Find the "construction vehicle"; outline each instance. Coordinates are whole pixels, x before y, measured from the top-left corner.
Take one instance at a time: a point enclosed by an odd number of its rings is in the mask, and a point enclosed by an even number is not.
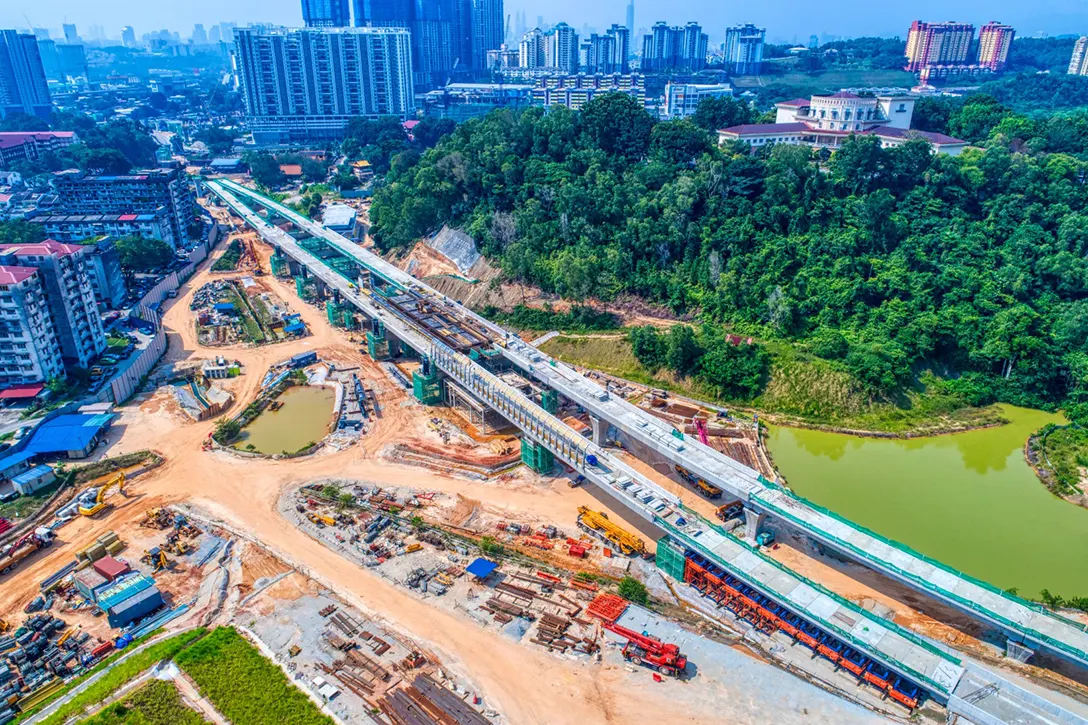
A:
[[[707,421],[703,418],[695,417],[693,420],[695,430],[701,443],[708,446],[710,445],[708,437]]]
[[[623,658],[634,665],[650,667],[667,676],[681,677],[687,667],[687,658],[679,649],[678,644],[664,643],[654,637],[636,632],[620,625],[606,622],[604,628],[628,640],[622,651]]]
[[[323,528],[325,524],[321,517],[314,513],[308,513],[307,517],[309,520],[320,528]]]
[[[153,567],[155,572],[160,571],[168,567],[170,561],[166,555],[166,553],[161,547],[155,547],[150,550],[145,550],[144,554],[141,558],[142,562]]]
[[[678,465],[674,465],[674,469],[681,478],[694,487],[699,492],[710,499],[716,499],[721,497],[723,492],[720,488],[709,483],[700,477],[696,476],[686,469]]]
[[[22,561],[34,552],[52,545],[54,538],[52,531],[43,527],[39,527],[33,532],[27,534],[14,543],[0,550],[0,573],[6,573],[12,570]]]
[[[742,515],[744,510],[743,503],[739,500],[734,500],[718,507],[715,512],[715,516],[723,522],[727,522]]]
[[[171,516],[169,511],[161,507],[149,509],[145,512],[144,519],[138,524],[142,527],[147,527],[159,529],[165,529],[171,525]]]
[[[336,526],[336,519],[330,516],[326,515],[318,515],[318,517],[325,525],[332,526]]]
[[[105,499],[108,493],[113,487],[117,487],[120,494],[125,496],[125,483],[126,479],[124,473],[118,473],[103,486],[90,489],[84,493],[80,499],[78,511],[82,516],[93,516],[106,509],[107,505]]]
[[[617,548],[626,556],[646,556],[645,542],[640,538],[630,533],[609,520],[607,514],[591,510],[587,507],[581,505],[577,521],[579,527],[588,533]]]

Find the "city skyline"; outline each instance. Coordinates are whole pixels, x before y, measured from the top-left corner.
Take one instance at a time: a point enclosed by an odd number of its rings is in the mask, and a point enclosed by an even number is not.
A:
[[[980,25],[994,19],[1018,28],[1020,36],[1088,33],[1088,8],[1079,0],[1041,0],[1030,5],[963,0],[952,3],[922,0],[909,6],[873,13],[870,5],[858,0],[847,0],[830,8],[797,0],[783,0],[746,8],[725,8],[708,0],[636,0],[634,32],[662,21],[674,26],[698,21],[714,42],[722,42],[726,27],[749,22],[767,28],[768,43],[807,40],[809,34],[854,37],[868,35],[905,37],[910,22],[923,17],[932,21],[953,20]],[[300,0],[236,0],[228,6],[213,0],[197,0],[179,5],[151,5],[133,0],[118,0],[106,6],[91,6],[69,0],[18,0],[0,7],[0,27],[27,30],[31,27],[61,28],[62,23],[75,24],[84,35],[93,24],[104,28],[107,37],[119,39],[123,25],[134,26],[137,35],[165,28],[188,37],[196,23],[211,26],[227,20],[242,25],[261,22],[300,27],[304,24]],[[567,0],[554,0],[546,5],[528,0],[506,0],[504,12],[511,17],[511,28],[518,12],[524,12],[530,29],[541,14],[548,25],[563,21],[580,31],[585,24],[602,32],[613,23],[626,24],[627,0],[611,0],[590,4]]]

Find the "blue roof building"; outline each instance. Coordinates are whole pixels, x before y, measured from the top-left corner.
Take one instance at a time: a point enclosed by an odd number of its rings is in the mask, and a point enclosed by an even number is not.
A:
[[[484,580],[494,572],[498,568],[498,564],[484,558],[477,558],[466,568],[466,572],[480,580]]]
[[[102,433],[109,428],[115,415],[111,414],[70,414],[58,416],[41,424],[34,433],[24,451],[36,454],[63,454],[70,458],[83,458],[89,455],[99,441]]]

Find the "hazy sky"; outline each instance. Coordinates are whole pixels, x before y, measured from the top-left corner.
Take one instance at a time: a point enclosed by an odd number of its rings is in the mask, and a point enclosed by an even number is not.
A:
[[[724,3],[719,0],[636,0],[636,27],[646,27],[661,19],[675,25],[697,19],[714,39],[722,35],[725,25],[748,21],[767,26],[769,40],[806,40],[811,33],[845,36],[905,34],[912,19],[955,20],[980,25],[992,19],[1012,24],[1021,35],[1078,33],[1088,35],[1088,0],[919,0],[897,3],[883,3],[867,0],[766,0],[756,3]],[[94,23],[103,26],[109,36],[119,37],[121,26],[132,25],[138,34],[165,27],[188,35],[194,23],[203,23],[207,27],[221,21],[301,24],[300,0],[0,0],[0,28],[37,26],[58,29],[63,21],[75,22],[82,30]],[[626,0],[505,0],[508,14],[524,9],[530,27],[541,13],[550,24],[562,19],[579,29],[584,22],[603,29],[613,22],[624,23]]]

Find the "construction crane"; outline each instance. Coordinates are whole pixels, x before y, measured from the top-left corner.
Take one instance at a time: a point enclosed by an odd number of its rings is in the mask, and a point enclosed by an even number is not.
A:
[[[597,538],[618,548],[620,552],[627,556],[646,555],[645,542],[640,538],[630,533],[609,520],[607,514],[591,510],[587,507],[581,505],[577,522],[579,527]]]
[[[707,421],[703,418],[697,417],[693,418],[694,426],[700,441],[703,445],[710,445],[708,437]]]
[[[118,473],[103,486],[90,489],[81,497],[78,510],[82,516],[93,516],[107,508],[105,499],[109,491],[116,486],[121,495],[125,495],[125,485],[126,479],[124,473]]]
[[[0,550],[0,573],[6,573],[12,570],[24,559],[36,551],[49,546],[53,543],[53,533],[48,529],[40,527],[33,532],[27,534],[13,544]]]
[[[658,639],[649,635],[641,634],[618,624],[604,623],[604,628],[628,640],[622,651],[624,659],[636,665],[650,667],[667,676],[680,677],[686,669],[687,659],[676,644],[662,642]]]

